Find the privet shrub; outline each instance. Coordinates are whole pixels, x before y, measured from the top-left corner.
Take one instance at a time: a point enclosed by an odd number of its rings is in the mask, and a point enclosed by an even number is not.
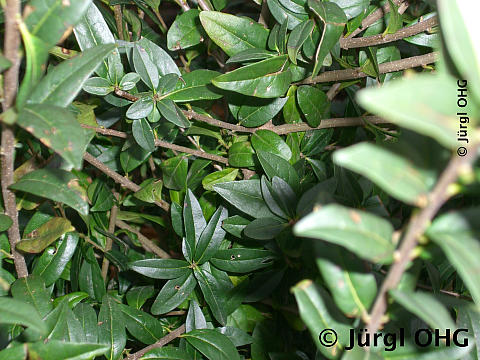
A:
[[[3,0],[2,26],[4,36],[3,55],[0,59],[3,104],[1,150],[0,285],[0,359],[168,359],[251,360],[364,359],[479,359],[480,247],[479,169],[475,165],[479,139],[477,125],[480,101],[480,36],[477,23],[479,6],[475,0],[236,0],[163,0]]]

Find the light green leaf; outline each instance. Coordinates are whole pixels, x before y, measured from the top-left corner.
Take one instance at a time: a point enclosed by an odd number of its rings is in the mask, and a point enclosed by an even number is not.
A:
[[[86,50],[73,58],[65,61],[48,72],[48,73],[35,88],[26,103],[34,104],[41,103],[63,107],[67,107],[76,97],[89,77],[102,62],[116,47],[112,44],[102,45]]]
[[[239,167],[250,167],[255,165],[254,158],[253,156],[255,153],[249,141],[243,141],[241,142],[237,142],[232,145],[229,149],[228,160],[230,166]]]
[[[76,168],[81,168],[83,161],[83,155],[88,144],[88,139],[86,134],[73,114],[69,111],[61,107],[44,104],[32,104],[24,106],[18,115],[17,124],[38,138],[44,145],[53,149]]]
[[[28,344],[28,350],[29,356],[33,359],[65,360],[88,360],[106,353],[108,350],[107,346],[100,344],[77,343],[73,342],[67,342],[56,340],[51,340],[46,343],[42,341]]]
[[[251,140],[253,148],[257,151],[263,151],[272,153],[279,156],[288,161],[291,157],[292,153],[289,147],[281,137],[273,131],[260,129],[262,130],[258,130],[252,135]]]
[[[225,90],[234,91],[245,95],[263,98],[276,98],[284,95],[290,85],[292,78],[292,74],[288,68],[288,60],[287,55],[282,55],[251,64],[219,76],[212,80],[213,85]]]
[[[205,30],[211,39],[230,56],[232,56],[242,51],[253,48],[265,49],[269,31],[262,26],[251,19],[214,11],[204,11],[200,13],[200,20]]]
[[[159,79],[159,74],[157,66],[154,63],[147,52],[144,48],[137,44],[133,49],[133,55],[132,57],[135,70],[140,76],[143,82],[148,86],[150,90],[154,90],[158,87]]]
[[[163,175],[163,182],[165,186],[170,189],[177,190],[184,190],[186,187],[186,183],[188,167],[188,161],[186,155],[180,155],[173,157],[166,160],[161,163],[161,167]]]
[[[201,25],[199,17],[200,11],[196,9],[191,9],[178,16],[170,27],[167,34],[167,46],[169,50],[178,50],[185,49],[197,45],[205,40],[205,34]]]
[[[83,90],[91,94],[101,96],[105,96],[112,92],[115,89],[111,85],[109,81],[103,78],[99,77],[92,77],[86,81],[83,87]]]
[[[392,257],[395,247],[392,242],[393,228],[389,222],[375,215],[354,209],[348,208],[335,204],[331,204],[322,207],[321,209],[308,215],[297,223],[294,228],[294,233],[298,236],[304,236],[319,239],[337,244],[346,248],[361,257],[375,262],[388,263],[392,261]]]
[[[0,233],[9,229],[13,222],[11,218],[9,216],[2,214],[0,214]]]
[[[141,185],[141,189],[137,191],[134,195],[137,198],[141,200],[149,203],[153,203],[162,199],[162,192],[163,184],[162,180],[158,180],[151,178],[144,181]]]
[[[47,332],[46,326],[36,308],[35,308],[30,304],[19,299],[15,299],[6,297],[0,297],[0,311],[3,315],[0,318],[0,323],[5,324],[17,324],[28,327],[38,332],[43,335]]]
[[[211,84],[211,80],[220,75],[218,72],[204,69],[199,69],[188,73],[186,73],[182,76],[182,80],[176,82],[175,88],[171,91],[164,91],[168,93],[167,98],[176,102],[188,102],[200,100],[214,100],[222,97],[222,94]]]
[[[26,235],[24,239],[17,243],[16,248],[19,250],[30,253],[40,253],[48,246],[60,237],[66,233],[74,230],[69,220],[61,217],[55,217],[43,224],[32,232]]]
[[[184,350],[174,347],[164,347],[160,348],[155,348],[149,351],[144,355],[143,354],[142,360],[149,360],[147,359],[158,360],[160,359],[165,360],[190,360],[192,359],[191,355]]]
[[[212,191],[214,185],[235,180],[238,174],[238,169],[226,168],[226,169],[219,171],[214,172],[209,174],[203,178],[202,183],[205,190]]]
[[[398,199],[412,205],[420,206],[424,206],[426,201],[428,193],[432,185],[429,180],[430,176],[426,171],[417,167],[407,158],[381,147],[367,143],[360,143],[335,152],[333,158],[335,163],[348,169],[356,172],[368,178],[387,192]]]

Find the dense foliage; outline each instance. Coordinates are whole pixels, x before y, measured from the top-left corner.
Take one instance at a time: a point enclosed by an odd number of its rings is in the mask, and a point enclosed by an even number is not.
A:
[[[1,28],[5,38],[1,58],[2,102],[0,253],[0,360],[35,359],[207,359],[211,360],[404,359],[480,359],[479,194],[480,169],[474,166],[479,144],[477,125],[480,106],[480,38],[477,21],[479,5],[473,0],[259,0],[2,0]],[[352,335],[366,343],[369,334],[371,347],[349,346]]]

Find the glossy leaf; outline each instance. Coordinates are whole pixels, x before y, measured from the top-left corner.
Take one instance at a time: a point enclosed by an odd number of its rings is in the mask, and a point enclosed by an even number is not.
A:
[[[69,220],[59,217],[55,217],[25,236],[16,246],[19,250],[30,253],[39,253],[61,236],[70,231],[74,230]]]
[[[274,118],[282,109],[285,104],[288,100],[288,96],[284,98],[278,98],[271,101],[264,105],[250,104],[248,103],[241,106],[237,115],[241,125],[247,127],[257,127],[262,125],[266,123],[270,120]]]
[[[330,104],[326,95],[323,91],[311,86],[300,86],[296,91],[298,104],[309,125],[312,127],[316,127],[321,124],[321,120],[328,117],[329,110],[330,108]]]
[[[0,214],[0,232],[2,232],[8,230],[11,226],[13,222],[11,218],[9,216],[2,214]]]
[[[225,90],[234,91],[245,95],[263,98],[275,98],[284,95],[288,88],[292,79],[292,75],[288,68],[288,60],[286,55],[268,59],[249,65],[243,67],[217,77],[212,80],[213,85]]]
[[[165,91],[168,92],[167,98],[176,102],[187,102],[201,100],[214,100],[222,97],[222,94],[211,84],[211,80],[220,75],[218,72],[204,69],[198,69],[183,75],[181,80],[177,82],[175,87],[170,91]]]
[[[45,334],[47,330],[46,326],[37,310],[31,304],[15,299],[4,297],[0,297],[0,310],[2,314],[0,318],[0,323],[5,324],[17,324],[25,326],[37,331],[41,334]]]
[[[196,9],[191,9],[182,14],[177,17],[169,29],[167,36],[167,46],[169,50],[179,50],[188,48],[196,45],[204,41],[204,32],[200,23],[200,19],[199,17],[200,11]]]
[[[162,76],[169,74],[177,74],[179,77],[181,74],[177,66],[173,60],[167,52],[153,42],[144,37],[141,40],[137,42],[137,46],[145,50],[148,55],[149,60],[156,66],[158,74]]]
[[[151,313],[155,315],[166,313],[176,308],[180,304],[189,296],[196,286],[197,282],[192,272],[190,272],[185,275],[178,278],[167,281],[167,282],[160,291],[151,308]]]
[[[17,279],[11,286],[11,293],[14,299],[26,303],[33,306],[38,314],[43,317],[53,308],[48,291],[46,290],[44,281],[41,277],[34,275],[29,275],[28,277]]]
[[[232,342],[224,335],[212,329],[197,329],[182,335],[188,342],[211,360],[241,360],[236,349]]]
[[[257,156],[267,176],[271,179],[276,176],[283,179],[290,187],[296,191],[299,189],[300,184],[300,180],[297,173],[293,167],[283,158],[274,154],[260,150],[257,151]]]
[[[163,182],[165,186],[170,189],[179,190],[183,190],[186,186],[186,182],[188,167],[188,162],[187,158],[183,155],[179,155],[162,162],[161,167],[163,175]]]
[[[287,44],[287,50],[289,58],[294,64],[297,64],[297,57],[300,50],[303,44],[313,30],[315,25],[314,21],[309,19],[301,23],[294,28],[290,34]]]
[[[11,186],[12,189],[22,191],[63,203],[70,206],[83,215],[88,215],[88,204],[85,195],[81,193],[78,184],[78,180],[73,173],[58,169],[43,169],[36,170],[25,175],[21,179]]]
[[[102,344],[95,344],[81,343],[67,342],[55,340],[52,340],[45,344],[42,341],[28,344],[28,352],[30,357],[34,359],[68,360],[87,360],[106,353],[108,349],[108,347]]]
[[[123,304],[118,304],[125,320],[125,325],[129,333],[130,333],[138,340],[145,344],[153,344],[164,335],[164,331],[160,322],[150,314]]]
[[[71,59],[63,62],[50,71],[48,73],[35,88],[28,100],[28,103],[33,104],[39,103],[64,107],[68,106],[75,98],[81,90],[83,86],[90,76],[108,55],[115,49],[115,45],[110,44],[106,45],[99,45],[92,49],[88,49]]]
[[[392,242],[393,228],[389,222],[379,217],[372,214],[354,209],[347,208],[336,204],[332,204],[324,206],[319,210],[308,215],[295,225],[294,229],[294,233],[299,236],[304,236],[323,240],[343,246],[357,255],[363,258],[376,262],[388,263],[392,261],[393,252],[395,248]],[[335,222],[330,221],[334,218]]]
[[[147,353],[141,358],[145,360],[150,359],[155,360],[159,359],[166,360],[190,360],[193,358],[186,351],[179,348],[173,347],[163,347],[161,348],[155,348],[147,352]]]
[[[212,191],[214,185],[235,180],[237,176],[239,169],[227,168],[226,169],[209,174],[202,179],[202,184],[205,190],[209,190]]]
[[[189,304],[189,308],[185,324],[186,326],[186,333],[196,329],[206,329],[207,325],[205,317],[200,307],[196,301],[192,300]]]
[[[226,250],[220,250],[216,252],[214,256],[210,261],[213,265],[222,270],[231,272],[242,273],[246,273],[270,266],[274,258],[274,254],[267,250],[262,250],[243,248],[234,248]]]
[[[142,260],[139,260],[129,263],[129,268],[145,276],[157,279],[174,279],[185,275],[190,272],[189,265],[186,261],[174,259],[146,259]]]
[[[253,48],[265,49],[268,36],[268,31],[261,25],[250,19],[239,17],[229,14],[212,11],[204,11],[200,13],[200,20],[204,29],[209,36],[227,55],[232,56],[242,51]]]
[[[144,305],[146,301],[154,295],[155,291],[153,286],[135,286],[128,291],[126,295],[126,299],[129,306],[139,309]]]
[[[232,145],[229,149],[229,158],[228,156],[229,165],[236,167],[250,167],[255,165],[253,154],[255,153],[250,143],[250,142],[245,141],[243,142],[237,142]]]
[[[141,118],[133,121],[132,126],[132,132],[135,139],[138,144],[144,149],[149,152],[153,152],[155,149],[155,140],[154,136],[153,131],[148,122],[145,118]],[[153,110],[153,103],[152,108]]]
[[[201,264],[209,260],[217,251],[221,243],[225,236],[225,232],[222,228],[222,223],[228,216],[228,211],[224,208],[221,205],[212,216],[200,235],[196,246],[194,259],[197,264]]]
[[[126,335],[123,314],[120,309],[114,298],[109,295],[105,295],[102,299],[102,303],[98,317],[98,339],[99,343],[108,345],[107,359],[113,360],[120,358],[126,343]]]
[[[136,71],[140,76],[143,82],[152,90],[156,89],[158,87],[159,75],[158,69],[151,58],[147,52],[144,48],[137,44],[133,49],[133,53],[132,57],[134,66]]]
[[[248,237],[258,240],[269,240],[274,238],[282,232],[288,225],[284,220],[272,217],[266,217],[264,218],[258,218],[249,223],[244,229],[244,234]]]
[[[174,124],[180,127],[185,128],[189,127],[191,124],[190,122],[183,113],[181,109],[170,99],[164,99],[157,102],[157,107],[161,115]]]
[[[288,161],[291,157],[292,153],[289,147],[281,137],[274,132],[269,130],[257,130],[252,136],[251,140],[253,148],[257,151],[263,151],[272,153],[281,157]]]
[[[222,283],[222,279],[219,279],[210,272],[199,267],[194,270],[194,275],[197,280],[204,297],[214,317],[220,324],[225,325],[227,320],[227,303],[226,292],[230,289],[225,288],[225,284]]]
[[[187,247],[187,250],[191,258],[193,258],[195,253],[197,244],[199,241],[201,235],[207,225],[206,221],[199,203],[195,196],[191,191],[192,190],[187,190],[187,192],[184,203],[183,215],[185,232],[185,243]]]

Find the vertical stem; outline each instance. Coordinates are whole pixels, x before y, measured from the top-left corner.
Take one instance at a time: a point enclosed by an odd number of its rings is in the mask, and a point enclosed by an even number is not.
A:
[[[119,38],[119,40],[124,40],[123,24],[122,13],[121,5],[114,5],[114,15],[116,23],[117,30]]]
[[[13,127],[6,124],[2,124],[1,149],[1,186],[5,207],[5,214],[11,218],[13,222],[12,226],[8,230],[8,236],[17,274],[19,278],[28,276],[28,270],[23,255],[16,251],[15,245],[20,241],[20,236],[18,220],[18,214],[16,206],[15,194],[7,188],[13,183],[15,139]],[[20,0],[6,0],[6,4],[4,9],[5,17],[5,27],[4,50],[5,56],[13,65],[6,71],[4,79],[4,95],[3,110],[4,112],[11,108],[14,103],[15,98],[18,88],[18,81],[20,62],[19,54],[20,38],[17,21],[20,16],[21,7]]]
[[[263,0],[262,2],[261,11],[258,22],[264,26],[266,29],[268,25],[268,23],[267,25],[269,18],[269,11],[268,7],[267,0]]]
[[[112,208],[110,212],[109,225],[108,229],[109,233],[114,233],[115,229],[116,221],[118,210],[116,203],[115,203]],[[102,271],[101,269],[102,276],[106,284],[107,284],[107,275],[109,266],[109,262],[108,258],[104,255],[102,266]],[[112,246],[112,239],[109,237],[106,238],[105,252],[107,252],[111,250]],[[114,192],[115,201],[119,200],[118,199],[118,194]]]

